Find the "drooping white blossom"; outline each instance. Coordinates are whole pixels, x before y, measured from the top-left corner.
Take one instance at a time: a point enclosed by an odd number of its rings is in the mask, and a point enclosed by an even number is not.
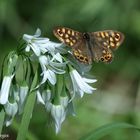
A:
[[[76,93],[80,95],[80,97],[83,97],[84,93],[92,94],[94,90],[95,92],[96,88],[94,88],[87,83],[93,83],[97,81],[96,79],[90,79],[82,77],[77,71],[78,70],[73,69],[70,71],[70,75],[73,85],[74,93]]]

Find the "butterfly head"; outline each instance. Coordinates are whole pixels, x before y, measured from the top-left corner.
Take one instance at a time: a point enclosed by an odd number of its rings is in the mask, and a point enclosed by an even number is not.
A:
[[[83,33],[83,39],[87,40],[85,41],[90,41],[90,35],[87,33]]]

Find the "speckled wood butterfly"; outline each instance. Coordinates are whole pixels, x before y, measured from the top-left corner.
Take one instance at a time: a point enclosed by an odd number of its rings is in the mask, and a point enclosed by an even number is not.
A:
[[[82,62],[80,63],[91,64],[93,60],[94,61],[97,61],[95,62],[102,61],[108,63],[112,61],[113,55],[112,50],[114,50],[118,48],[122,43],[124,39],[124,35],[120,32],[112,30],[107,30],[95,32],[89,32],[83,33],[76,31],[73,30],[69,28],[61,27],[56,27],[53,31],[54,35],[61,41],[68,46],[72,48],[72,53],[78,61]]]

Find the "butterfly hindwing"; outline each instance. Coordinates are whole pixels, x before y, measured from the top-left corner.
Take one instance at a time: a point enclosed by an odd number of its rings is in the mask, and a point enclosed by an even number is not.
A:
[[[83,34],[77,31],[75,31],[69,28],[61,27],[56,27],[53,31],[55,36],[61,41],[67,45],[71,47],[73,47],[77,44],[79,40],[81,40],[82,35]]]
[[[73,54],[76,58],[78,60],[83,63],[87,64],[91,64],[92,62],[92,56],[90,51],[89,50],[87,45],[88,45],[85,40],[79,40],[77,44],[76,44],[72,50],[73,50]]]

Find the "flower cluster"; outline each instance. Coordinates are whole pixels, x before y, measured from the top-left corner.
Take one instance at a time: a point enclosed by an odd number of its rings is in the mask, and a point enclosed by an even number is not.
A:
[[[61,125],[65,118],[68,113],[74,115],[73,102],[72,102],[75,97],[83,97],[84,93],[91,94],[97,89],[88,84],[96,83],[96,79],[89,79],[84,77],[72,64],[61,51],[61,48],[63,48],[63,43],[56,43],[51,41],[47,38],[40,37],[41,33],[40,29],[37,29],[35,35],[30,35],[24,34],[23,39],[26,43],[23,48],[18,50],[19,51],[9,53],[9,54],[4,61],[3,66],[1,90],[0,91],[0,103],[4,108],[6,113],[6,117],[5,122],[7,127],[11,124],[14,117],[17,113],[22,115],[26,101],[30,92],[35,91],[36,96],[37,98],[37,102],[45,106],[46,111],[50,113],[54,123],[56,132],[57,134],[61,129]],[[32,81],[36,72],[39,72],[36,86],[32,89],[31,81]]]

